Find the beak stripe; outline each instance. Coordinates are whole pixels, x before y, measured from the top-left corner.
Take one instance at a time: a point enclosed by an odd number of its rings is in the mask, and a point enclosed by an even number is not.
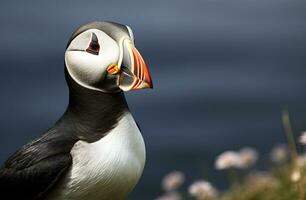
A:
[[[138,88],[141,84],[143,80],[144,76],[143,78],[142,73],[143,75],[142,70],[142,62],[140,61],[140,57],[141,57],[136,48],[133,48],[133,52],[134,62],[136,62],[135,65],[136,63],[135,67],[137,67],[137,77],[138,77],[135,84],[133,88]]]
[[[122,90],[126,91],[131,90],[137,90],[147,88],[153,88],[152,80],[148,69],[146,65],[144,60],[139,52],[130,42],[127,42],[123,44],[127,45],[126,46],[125,50],[128,51],[129,57],[130,62],[126,62],[125,64],[127,69],[130,70],[130,74],[132,74],[132,76],[128,77],[125,73],[121,73],[120,77],[119,86]]]

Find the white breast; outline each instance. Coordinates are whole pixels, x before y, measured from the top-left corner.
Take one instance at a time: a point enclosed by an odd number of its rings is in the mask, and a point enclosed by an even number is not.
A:
[[[138,181],[142,173],[145,162],[145,147],[143,139],[139,130],[131,114],[127,113],[118,123],[117,126],[108,133],[105,137],[94,143],[89,143],[82,141],[78,141],[74,146],[71,152],[73,159],[73,164],[69,173],[64,177],[60,183],[51,193],[47,199],[50,200],[104,200],[121,200],[125,198],[128,193],[132,190]]]

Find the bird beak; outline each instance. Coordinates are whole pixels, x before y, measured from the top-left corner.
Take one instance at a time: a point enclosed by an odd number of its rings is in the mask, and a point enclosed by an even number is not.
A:
[[[122,62],[119,73],[119,88],[123,90],[123,91],[136,90],[148,88],[153,88],[153,85],[151,77],[148,69],[141,55],[134,45],[129,39],[125,39],[123,42],[123,55]]]

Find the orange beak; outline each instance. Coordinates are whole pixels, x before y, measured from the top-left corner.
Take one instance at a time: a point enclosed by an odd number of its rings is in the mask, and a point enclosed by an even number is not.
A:
[[[147,67],[143,58],[139,52],[135,47],[132,47],[132,49],[134,61],[135,68],[134,69],[135,81],[132,86],[132,89],[135,90],[147,88],[153,88],[153,85],[150,73]]]
[[[136,90],[148,88],[153,88],[153,84],[152,81],[151,76],[143,58],[139,52],[130,41],[125,41],[123,45],[124,45],[124,52],[122,64],[120,69],[119,86],[123,91]]]

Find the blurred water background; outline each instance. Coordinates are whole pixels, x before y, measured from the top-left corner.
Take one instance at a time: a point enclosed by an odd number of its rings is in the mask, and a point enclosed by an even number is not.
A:
[[[294,128],[298,132],[305,128],[306,116],[306,75],[306,1],[292,0],[236,0],[142,1],[138,0],[126,1],[84,1],[78,0],[58,1],[13,1],[0,1],[0,92],[0,161],[2,162],[19,147],[49,128],[62,114],[67,104],[68,94],[63,72],[64,52],[66,43],[71,33],[81,24],[97,20],[108,20],[130,25],[134,32],[137,46],[144,56],[154,81],[154,90],[140,91],[127,94],[128,102],[135,118],[141,126],[147,149],[147,162],[142,180],[128,199],[150,200],[161,194],[160,181],[164,174],[174,169],[183,171],[186,175],[187,183],[202,177],[214,177],[214,182],[221,188],[227,186],[222,174],[213,170],[213,162],[216,155],[227,149],[237,149],[243,146],[252,146],[259,149],[263,158],[267,157],[269,151],[275,143],[285,142],[281,121],[281,110],[286,105],[289,109]]]

